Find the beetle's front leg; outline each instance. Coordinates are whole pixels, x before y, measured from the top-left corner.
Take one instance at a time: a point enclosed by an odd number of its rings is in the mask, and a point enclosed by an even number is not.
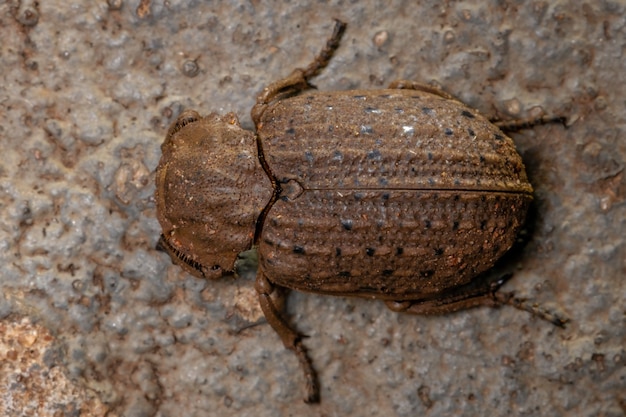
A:
[[[259,303],[267,321],[280,337],[285,347],[294,351],[303,369],[306,383],[306,395],[305,402],[310,403],[316,403],[320,401],[319,390],[319,386],[316,373],[307,354],[306,349],[302,343],[302,336],[292,329],[279,312],[275,302],[271,296],[275,289],[274,285],[259,271],[255,284],[255,288],[259,297]],[[279,297],[285,297],[281,293]]]
[[[311,64],[303,69],[295,69],[290,75],[267,86],[257,98],[257,100],[251,111],[251,116],[253,121],[258,130],[260,118],[268,104],[272,101],[283,96],[296,94],[302,91],[313,87],[308,81],[315,76],[327,65],[335,51],[339,47],[340,41],[347,24],[339,20],[335,19],[335,25],[333,33],[320,53],[315,58]]]
[[[251,117],[256,127],[259,128],[259,124],[260,118],[268,104],[278,97],[297,94],[299,92],[312,87],[310,85],[305,77],[303,69],[297,68],[288,76],[271,84],[265,88],[257,98],[257,100],[251,111]]]

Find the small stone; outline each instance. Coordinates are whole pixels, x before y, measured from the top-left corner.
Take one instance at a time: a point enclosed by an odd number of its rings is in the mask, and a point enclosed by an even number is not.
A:
[[[33,7],[29,6],[20,7],[16,16],[17,21],[23,25],[30,27],[34,26],[38,23],[39,17],[39,12]]]
[[[373,38],[373,43],[374,43],[376,47],[381,47],[387,42],[389,38],[389,34],[387,31],[383,30],[376,33]]]
[[[194,60],[187,60],[183,63],[182,70],[183,74],[187,77],[192,78],[198,75],[199,71],[199,67],[196,61]]]

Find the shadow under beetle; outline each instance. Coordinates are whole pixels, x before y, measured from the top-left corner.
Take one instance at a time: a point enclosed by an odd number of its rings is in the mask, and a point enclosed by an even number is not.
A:
[[[159,246],[170,254],[173,261],[196,276],[214,279],[232,272],[239,253],[256,246],[259,262],[255,287],[263,313],[286,347],[295,352],[305,373],[307,402],[319,402],[318,380],[300,336],[284,318],[279,308],[281,293],[276,287],[326,294],[381,299],[394,311],[418,314],[441,314],[476,306],[510,304],[530,311],[562,327],[565,321],[528,305],[508,293],[496,292],[502,281],[481,284],[476,278],[491,267],[511,247],[525,219],[533,191],[513,142],[501,129],[522,128],[552,119],[493,123],[439,88],[404,80],[393,82],[388,89],[321,92],[310,92],[309,81],[329,63],[347,25],[337,20],[333,33],[318,57],[309,65],[264,88],[251,112],[257,134],[242,129],[235,114],[200,116],[196,111],[184,111],[168,131],[156,175],[157,216],[163,230]]]

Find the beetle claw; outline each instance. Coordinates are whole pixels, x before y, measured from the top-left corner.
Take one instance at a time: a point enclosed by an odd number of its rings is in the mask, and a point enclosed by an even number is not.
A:
[[[526,311],[532,315],[549,322],[558,327],[565,328],[567,323],[569,322],[569,319],[562,316],[557,313],[553,312],[542,307],[536,303],[529,303],[527,298],[515,297],[513,292],[497,292],[493,294],[493,299],[497,305],[509,305],[520,310]]]

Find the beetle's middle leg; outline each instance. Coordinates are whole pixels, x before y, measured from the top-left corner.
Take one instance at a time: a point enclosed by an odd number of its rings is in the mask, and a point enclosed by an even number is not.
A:
[[[446,295],[441,295],[432,299],[396,301],[385,301],[386,306],[393,311],[421,315],[439,315],[480,306],[497,307],[504,305],[509,305],[529,313],[541,319],[548,321],[557,326],[564,328],[568,320],[555,313],[542,308],[534,303],[529,303],[526,299],[515,297],[513,292],[504,292],[498,291],[499,287],[512,275],[508,274],[494,283],[489,283],[470,289],[462,287]]]
[[[282,96],[294,95],[302,91],[313,87],[308,81],[319,73],[322,69],[327,66],[335,51],[339,45],[347,24],[339,20],[335,19],[335,25],[333,33],[322,50],[310,65],[303,69],[299,68],[295,69],[289,76],[272,83],[264,89],[258,97],[256,102],[251,111],[251,117],[258,129],[258,122],[265,109],[270,102]]]
[[[315,403],[319,402],[319,386],[317,376],[310,359],[307,354],[306,349],[302,343],[302,336],[289,326],[282,316],[271,296],[275,289],[272,283],[259,271],[255,284],[255,288],[259,297],[259,303],[267,321],[280,337],[285,347],[293,351],[296,355],[303,369],[306,382],[306,395],[305,402],[310,403]],[[283,297],[283,295],[278,296]]]

